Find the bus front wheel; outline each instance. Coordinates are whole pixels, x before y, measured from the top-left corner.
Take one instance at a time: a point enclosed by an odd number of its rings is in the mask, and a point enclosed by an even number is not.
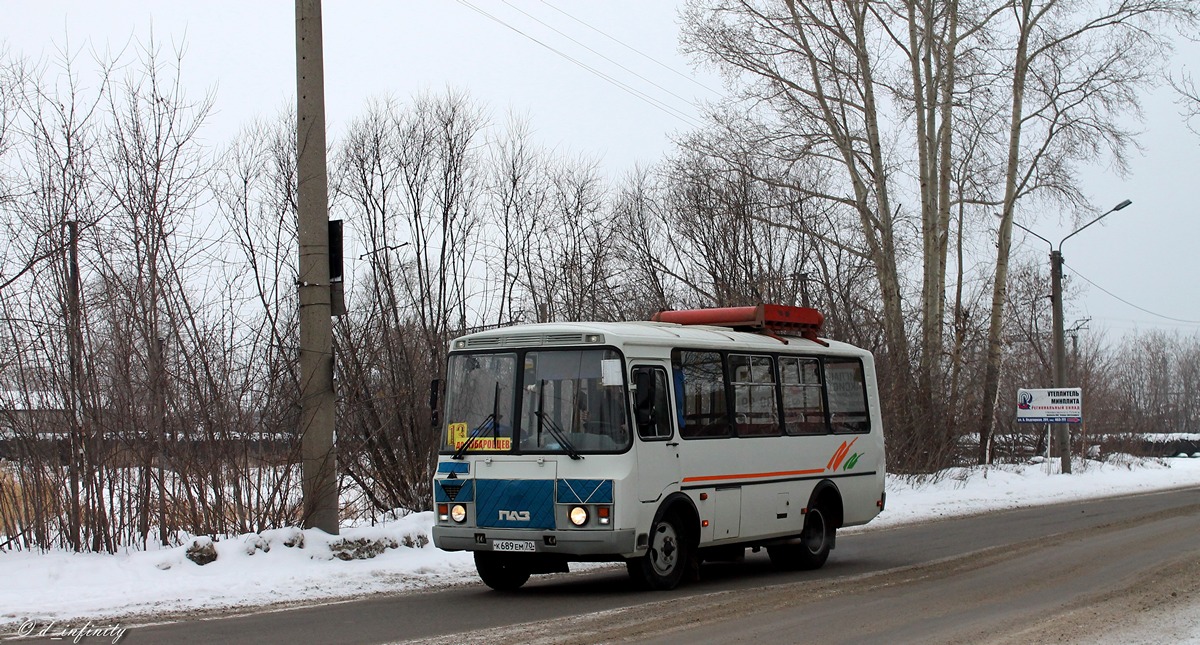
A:
[[[478,574],[485,584],[496,591],[510,591],[518,589],[526,583],[531,575],[530,568],[524,565],[515,557],[509,554],[477,551],[473,554]]]
[[[786,570],[812,570],[821,568],[828,558],[833,542],[835,529],[819,505],[809,509],[805,517],[804,527],[798,544],[791,544],[770,546],[766,549],[773,565]]]
[[[627,567],[630,575],[635,582],[652,589],[663,590],[671,590],[679,585],[692,558],[691,548],[683,529],[684,525],[679,514],[671,513],[657,520],[651,529],[648,552],[642,557],[627,561]]]

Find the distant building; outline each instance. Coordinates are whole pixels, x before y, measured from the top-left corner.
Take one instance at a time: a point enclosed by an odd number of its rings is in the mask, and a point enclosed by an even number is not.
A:
[[[10,439],[35,433],[39,435],[65,435],[69,429],[69,409],[60,393],[43,391],[0,390],[0,439]]]

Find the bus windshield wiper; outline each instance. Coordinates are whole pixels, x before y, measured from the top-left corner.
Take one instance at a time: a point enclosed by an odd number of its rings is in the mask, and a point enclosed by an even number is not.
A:
[[[552,417],[539,410],[535,412],[539,419],[544,421],[546,427],[555,440],[559,443],[570,458],[578,460],[583,458],[566,437],[566,433],[557,423]]]
[[[483,421],[470,432],[466,440],[454,453],[451,458],[455,460],[459,460],[463,459],[465,453],[469,446],[488,429],[490,420],[493,427],[495,424],[495,415],[489,414]]]
[[[584,459],[567,438],[565,430],[551,417],[543,412],[541,408],[542,402],[542,391],[544,391],[545,381],[543,380],[540,384],[538,404],[539,402],[539,406],[535,413],[539,421],[539,432],[543,424],[554,438],[558,442],[569,457],[574,460]]]
[[[498,397],[500,384],[497,380],[493,396],[493,409],[491,413],[480,422],[469,434],[466,440],[454,453],[451,458],[455,460],[462,460],[467,450],[471,445],[475,439],[479,438],[488,428],[490,420],[493,433],[493,448],[498,441]]]

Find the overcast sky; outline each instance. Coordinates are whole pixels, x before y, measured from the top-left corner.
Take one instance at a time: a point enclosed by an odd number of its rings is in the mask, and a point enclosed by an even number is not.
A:
[[[669,134],[690,129],[698,122],[697,102],[720,97],[721,85],[713,74],[696,73],[678,53],[675,3],[632,0],[581,3],[553,0],[384,2],[326,1],[324,11],[327,120],[332,133],[360,112],[368,98],[388,94],[404,99],[422,90],[463,89],[490,109],[493,122],[503,123],[509,110],[528,115],[542,145],[599,157],[608,173],[616,177],[637,163],[653,164],[669,146]],[[1096,287],[1070,277],[1085,293],[1066,304],[1068,327],[1077,319],[1091,317],[1090,329],[1117,337],[1135,329],[1200,331],[1200,137],[1187,130],[1166,87],[1148,97],[1142,154],[1135,154],[1128,179],[1115,176],[1102,160],[1087,171],[1083,190],[1104,210],[1127,198],[1134,204],[1068,241],[1063,250],[1068,272],[1092,281]],[[214,90],[217,110],[207,131],[211,144],[224,144],[249,120],[291,108],[295,90],[293,1],[242,1],[167,2],[131,1],[80,2],[3,0],[0,40],[11,53],[49,60],[68,41],[73,52],[82,47],[119,49],[135,37],[144,38],[151,27],[164,45],[185,44],[184,77],[195,97]],[[1074,229],[1069,213],[1021,213],[1018,219],[1055,243]],[[1021,247],[1046,257],[1047,245],[1034,237],[1018,236]],[[1190,43],[1175,63],[1200,62],[1200,49]],[[584,68],[594,68],[622,87]]]

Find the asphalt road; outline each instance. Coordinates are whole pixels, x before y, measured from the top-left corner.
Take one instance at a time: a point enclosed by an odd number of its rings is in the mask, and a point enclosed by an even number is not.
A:
[[[943,520],[917,525],[842,535],[827,565],[817,572],[774,572],[764,554],[750,554],[742,564],[705,564],[701,579],[671,592],[644,592],[633,590],[622,567],[557,576],[537,576],[518,593],[500,595],[479,584],[423,593],[379,597],[236,616],[131,627],[122,643],[385,643],[421,640],[436,643],[624,642],[701,643],[897,642],[954,643],[1084,642],[1130,621],[1157,603],[1200,602],[1197,592],[1200,564],[1200,489],[1195,488]]]

